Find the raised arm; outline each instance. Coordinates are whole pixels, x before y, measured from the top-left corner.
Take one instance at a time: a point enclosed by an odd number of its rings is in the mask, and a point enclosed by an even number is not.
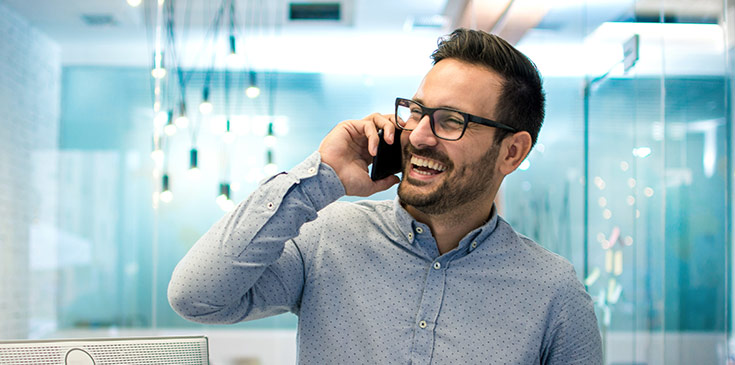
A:
[[[278,174],[265,182],[247,199],[226,215],[199,239],[174,270],[168,290],[168,298],[173,309],[184,318],[201,323],[233,323],[245,320],[261,318],[290,311],[298,312],[304,280],[304,253],[309,247],[299,247],[290,239],[297,236],[302,225],[317,218],[319,210],[344,195],[368,195],[388,188],[399,181],[395,175],[374,183],[368,176],[367,167],[377,145],[377,128],[391,122],[386,118],[375,114],[361,120],[343,122],[333,129],[321,144],[319,151],[287,173]],[[308,237],[300,237],[303,246],[313,241]]]

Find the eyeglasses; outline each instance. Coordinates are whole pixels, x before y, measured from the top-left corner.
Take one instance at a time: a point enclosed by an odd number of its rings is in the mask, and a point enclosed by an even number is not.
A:
[[[397,98],[395,104],[395,117],[397,126],[402,130],[411,131],[415,129],[420,121],[425,115],[429,116],[431,129],[435,136],[441,139],[453,141],[458,140],[463,136],[469,122],[471,122],[506,130],[513,132],[518,130],[505,124],[449,108],[428,108],[415,101],[409,99]]]

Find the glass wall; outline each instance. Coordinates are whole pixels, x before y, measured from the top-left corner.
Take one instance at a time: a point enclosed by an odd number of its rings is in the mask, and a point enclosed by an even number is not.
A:
[[[685,16],[673,4],[636,1],[610,8],[605,19],[588,16],[595,4],[589,1],[587,10],[576,14],[584,25],[581,54],[570,47],[567,56],[584,58],[584,76],[559,78],[546,76],[545,84],[549,99],[548,115],[536,150],[528,157],[527,169],[510,176],[505,183],[505,212],[511,223],[546,247],[571,259],[594,301],[606,351],[606,363],[686,364],[728,362],[730,274],[730,185],[731,163],[729,72],[725,67],[727,46],[724,35],[728,23],[721,8]],[[533,34],[522,42],[532,54],[539,49]],[[565,73],[564,67],[555,64],[552,72]]]
[[[221,112],[224,108],[223,90],[211,88],[214,112],[195,127],[203,130],[193,144],[191,130],[182,129],[168,139],[166,167],[172,198],[169,202],[156,202],[154,210],[151,199],[161,183],[150,178],[155,164],[150,157],[150,99],[148,85],[149,72],[144,69],[69,67],[64,69],[61,150],[61,184],[63,213],[59,228],[71,237],[68,249],[78,253],[62,265],[60,319],[62,328],[136,327],[199,327],[178,316],[168,305],[166,290],[173,268],[195,242],[224,212],[216,202],[221,181],[232,185],[232,199],[237,202],[245,198],[266,175],[263,168],[269,158],[264,141],[269,126],[256,120],[270,107],[281,120],[275,131],[277,140],[270,156],[281,170],[288,170],[317,149],[322,137],[339,121],[363,117],[377,110],[390,112],[396,94],[412,96],[420,77],[352,77],[311,74],[268,74],[278,86],[270,99],[248,101],[232,111],[231,126],[236,138],[229,144],[224,143]],[[240,325],[247,328],[295,328],[295,316],[286,315]],[[198,149],[198,174],[189,171],[191,148]],[[202,90],[202,74],[194,74],[190,86],[193,90]],[[394,189],[372,197],[393,198]],[[197,105],[199,95],[193,95],[190,105]]]

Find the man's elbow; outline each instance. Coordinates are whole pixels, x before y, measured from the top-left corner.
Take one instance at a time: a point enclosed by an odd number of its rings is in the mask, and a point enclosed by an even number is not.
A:
[[[194,301],[191,295],[186,295],[183,291],[179,290],[175,290],[174,285],[170,284],[168,288],[167,296],[170,307],[180,316],[188,320],[194,321],[196,316]]]
[[[199,300],[194,296],[189,293],[179,290],[174,290],[170,285],[167,293],[169,304],[176,313],[183,318],[194,322],[210,324],[229,324],[238,322],[239,318],[234,311],[226,306],[209,303]]]

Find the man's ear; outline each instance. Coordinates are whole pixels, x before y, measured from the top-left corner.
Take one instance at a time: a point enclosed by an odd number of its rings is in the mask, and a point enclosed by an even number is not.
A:
[[[500,151],[497,162],[499,170],[504,176],[509,174],[518,168],[530,151],[532,142],[530,134],[525,131],[521,131],[507,137],[501,142]]]

